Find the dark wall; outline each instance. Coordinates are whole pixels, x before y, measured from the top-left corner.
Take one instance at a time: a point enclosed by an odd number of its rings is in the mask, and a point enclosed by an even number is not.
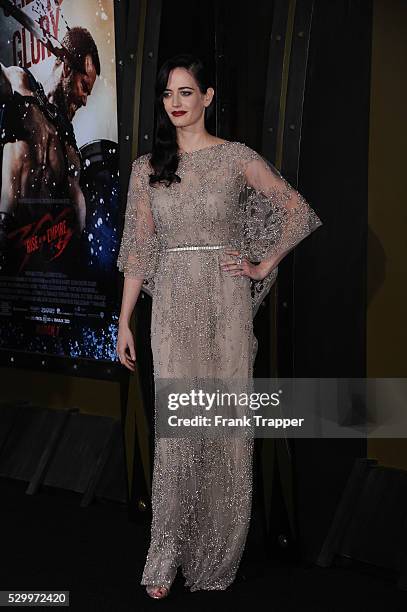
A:
[[[297,377],[366,377],[366,289],[368,202],[368,163],[371,39],[371,2],[324,1],[315,2],[304,109],[299,187],[318,208],[325,226],[297,248],[295,260],[294,291],[294,370]],[[304,555],[313,560],[319,550],[355,458],[366,456],[366,439],[346,440],[295,440],[294,447],[298,522]]]
[[[239,0],[225,0],[221,2],[214,0],[190,2],[190,0],[181,0],[176,4],[177,10],[174,10],[174,4],[165,0],[162,3],[162,12],[160,38],[158,54],[158,65],[173,55],[184,52],[190,52],[203,58],[212,73],[218,108],[217,122],[208,126],[209,130],[223,138],[242,141],[255,148],[259,149],[261,145],[268,47],[273,15],[273,2],[261,0],[251,3],[249,10],[247,3]]]
[[[368,160],[371,40],[371,2],[346,2],[342,1],[316,2],[314,11],[304,109],[299,186],[317,206],[323,218],[324,227],[297,249],[295,271],[295,371],[297,376],[346,376],[363,377],[366,372],[366,289],[368,202]],[[309,291],[309,282],[313,282],[314,291]]]
[[[407,81],[405,77],[405,70],[407,59],[407,3],[403,0],[375,0],[373,22],[371,99],[369,146],[369,229],[368,252],[368,332],[367,337],[368,363],[367,372],[369,377],[398,377],[402,380],[407,377],[407,361],[405,355],[405,348],[407,344],[407,328],[405,314],[407,310],[407,286],[405,282],[405,267],[407,260],[405,174],[407,127],[405,105],[407,94]],[[407,470],[407,440],[371,438],[368,443],[369,456],[376,458],[385,465]]]

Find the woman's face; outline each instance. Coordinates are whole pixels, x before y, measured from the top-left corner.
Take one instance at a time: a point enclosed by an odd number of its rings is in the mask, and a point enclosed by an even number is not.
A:
[[[214,94],[213,88],[208,88],[206,94],[202,94],[197,83],[191,73],[184,68],[175,68],[170,73],[166,88],[163,93],[163,102],[165,110],[174,126],[179,128],[186,127],[204,120],[204,115],[205,107],[209,106]]]

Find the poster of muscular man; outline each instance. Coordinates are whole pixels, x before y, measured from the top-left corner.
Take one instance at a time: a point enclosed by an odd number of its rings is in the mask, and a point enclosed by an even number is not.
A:
[[[0,159],[1,163],[0,236],[0,349],[69,357],[81,357],[107,361],[116,359],[114,347],[117,312],[115,284],[111,282],[116,274],[115,261],[118,245],[118,151],[113,0],[0,0]]]

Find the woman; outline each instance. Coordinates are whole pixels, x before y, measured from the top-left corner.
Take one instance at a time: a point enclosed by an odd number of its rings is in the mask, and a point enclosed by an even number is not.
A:
[[[118,335],[117,350],[121,363],[133,372],[136,356],[129,321],[143,283],[153,295],[151,334],[155,379],[181,379],[197,381],[219,379],[251,380],[256,346],[252,325],[253,313],[276,278],[278,261],[321,223],[304,199],[257,153],[242,143],[222,140],[206,132],[205,121],[212,105],[214,93],[200,60],[187,54],[166,61],[158,73],[156,89],[157,129],[152,153],[140,156],[133,164],[129,188],[124,231],[117,264],[125,276]],[[212,439],[164,438],[156,435],[152,492],[153,515],[150,544],[142,580],[152,598],[166,597],[180,565],[191,591],[202,589],[225,589],[233,582],[244,548],[251,512],[253,440],[241,437]],[[244,189],[248,190],[247,202],[243,205],[240,196]]]

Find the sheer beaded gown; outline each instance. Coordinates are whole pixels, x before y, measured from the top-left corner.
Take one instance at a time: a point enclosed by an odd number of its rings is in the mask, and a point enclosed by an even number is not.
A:
[[[220,268],[226,246],[237,249],[251,261],[256,262],[291,249],[321,224],[320,219],[300,194],[254,150],[240,142],[224,142],[199,150],[179,154],[178,176],[181,180],[170,185],[149,186],[149,154],[138,157],[132,166],[123,234],[117,265],[125,276],[144,278],[144,289],[152,295],[151,338],[155,379],[203,379],[207,378],[251,380],[257,344],[253,331],[252,320],[259,304],[269,290],[277,275],[277,267],[262,281],[256,282],[246,277],[232,276]],[[241,437],[191,439],[155,437],[151,539],[141,584],[170,586],[180,565],[190,591],[201,589],[226,589],[234,580],[244,548],[251,515],[253,439]]]

